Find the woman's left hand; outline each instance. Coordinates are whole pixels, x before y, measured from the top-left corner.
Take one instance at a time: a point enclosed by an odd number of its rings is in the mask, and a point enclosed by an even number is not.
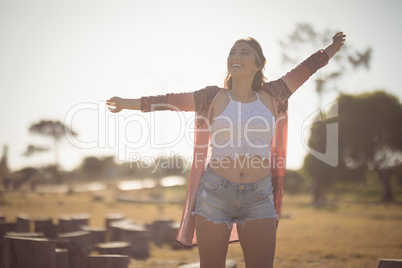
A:
[[[333,42],[328,46],[324,49],[324,50],[328,56],[328,59],[332,58],[340,49],[343,44],[344,44],[346,35],[343,34],[343,32],[337,32],[332,38]]]
[[[344,44],[346,35],[343,34],[343,32],[339,32],[335,34],[332,38],[333,42],[332,44],[334,48],[334,50],[339,51],[342,45]]]

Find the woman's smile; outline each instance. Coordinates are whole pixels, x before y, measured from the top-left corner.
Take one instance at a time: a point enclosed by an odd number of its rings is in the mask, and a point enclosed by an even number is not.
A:
[[[244,42],[237,42],[232,48],[229,54],[228,59],[228,70],[232,75],[232,72],[241,74],[237,71],[242,70],[242,74],[244,72],[253,76],[258,70],[255,62],[256,58],[252,48],[248,44]]]

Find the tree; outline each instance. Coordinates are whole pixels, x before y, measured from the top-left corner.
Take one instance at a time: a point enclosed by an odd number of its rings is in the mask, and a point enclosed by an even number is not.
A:
[[[49,151],[49,147],[38,146],[36,145],[29,144],[26,149],[26,151],[22,154],[27,157],[28,157],[39,152],[44,152]]]
[[[158,177],[168,176],[175,175],[183,175],[183,174],[189,166],[186,160],[183,156],[177,155],[172,155],[168,157],[164,156],[161,156],[155,159],[155,176]]]
[[[8,190],[9,185],[10,181],[9,174],[10,173],[8,165],[8,147],[9,146],[5,145],[3,147],[3,154],[0,161],[0,179],[2,182],[4,186],[5,190]]]
[[[45,120],[41,120],[40,122],[32,124],[29,129],[30,133],[52,138],[53,139],[55,159],[55,166],[58,167],[59,165],[59,145],[63,137],[68,133],[76,137],[77,133],[73,132],[70,128],[59,121]],[[24,155],[29,156],[37,152],[47,151],[49,148],[40,146],[33,145],[29,145]]]
[[[334,168],[328,165],[319,159],[308,153],[305,158],[303,167],[306,173],[311,177],[312,181],[313,201],[314,205],[321,205],[325,200],[325,196],[327,191],[333,184],[334,180],[329,176],[333,175]],[[311,134],[308,143],[309,148],[323,154],[326,152],[326,123],[322,121],[318,121],[312,124],[311,130]]]
[[[107,157],[99,158],[92,156],[83,159],[83,161],[81,165],[81,169],[84,174],[85,175],[91,179],[93,179],[101,177],[112,177],[114,174],[115,167],[116,165],[114,161],[114,157],[109,156]]]
[[[36,175],[40,172],[38,169],[31,167],[27,167],[16,171],[11,174],[10,174],[13,190],[19,190],[22,185],[30,180]]]
[[[382,202],[393,202],[393,197],[390,183],[391,173],[396,174],[402,162],[402,107],[397,98],[383,91],[374,91],[376,92],[357,95],[341,94],[338,99],[338,115],[336,119],[339,125],[339,165],[335,167],[330,166],[311,155],[305,157],[304,168],[311,176],[315,185],[314,190],[315,202],[319,204],[324,200],[325,193],[334,182],[342,178],[344,183],[351,182],[350,178],[364,178],[365,170],[370,169],[376,172],[383,189]],[[309,141],[310,148],[323,153],[325,152],[326,129],[325,125],[329,123],[328,120],[314,123],[311,129],[311,135]]]
[[[376,91],[372,93],[365,93],[355,96],[343,94],[339,97],[339,127],[340,155],[345,165],[350,168],[354,168],[363,166],[376,171],[379,180],[383,188],[383,192],[382,201],[387,202],[394,201],[390,184],[391,170],[402,163],[402,105],[396,97],[383,91]]]

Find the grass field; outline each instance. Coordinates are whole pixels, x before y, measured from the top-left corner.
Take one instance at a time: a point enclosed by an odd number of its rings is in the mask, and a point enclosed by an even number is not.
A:
[[[402,204],[392,204],[386,205],[378,203],[335,202],[319,209],[311,207],[311,197],[306,195],[294,196],[285,194],[282,218],[278,227],[275,267],[377,267],[379,258],[402,258]],[[182,209],[182,205],[166,205],[119,203],[114,200],[114,190],[103,190],[95,193],[102,197],[103,201],[94,201],[93,193],[86,192],[76,193],[70,195],[63,193],[56,194],[50,193],[40,195],[35,193],[4,193],[0,208],[0,213],[6,216],[8,221],[14,221],[17,214],[23,213],[32,218],[47,216],[53,217],[55,224],[59,216],[64,214],[87,213],[91,215],[90,225],[95,226],[104,226],[105,216],[110,213],[122,213],[127,217],[143,223],[151,223],[155,220],[166,219],[180,220]],[[172,251],[169,247],[157,247],[151,244],[151,257],[145,261],[131,260],[130,267],[177,267],[182,264],[199,261],[197,249]],[[240,268],[245,267],[240,246],[239,244],[233,244],[229,246],[228,258],[235,260]],[[166,192],[165,197],[184,195],[183,188],[173,187]],[[137,192],[139,197],[148,195],[144,192]]]

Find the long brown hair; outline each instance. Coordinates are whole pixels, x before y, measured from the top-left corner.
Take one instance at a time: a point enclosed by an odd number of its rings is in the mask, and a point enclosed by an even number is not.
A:
[[[266,59],[264,55],[261,47],[257,40],[251,37],[247,37],[247,38],[236,40],[235,44],[239,42],[246,42],[255,52],[256,53],[255,62],[256,65],[259,69],[255,75],[252,84],[252,89],[255,91],[259,91],[263,85],[266,81],[267,80],[263,73],[264,68],[266,63]],[[231,90],[233,82],[229,72],[227,72],[227,74],[224,80],[224,87]]]

